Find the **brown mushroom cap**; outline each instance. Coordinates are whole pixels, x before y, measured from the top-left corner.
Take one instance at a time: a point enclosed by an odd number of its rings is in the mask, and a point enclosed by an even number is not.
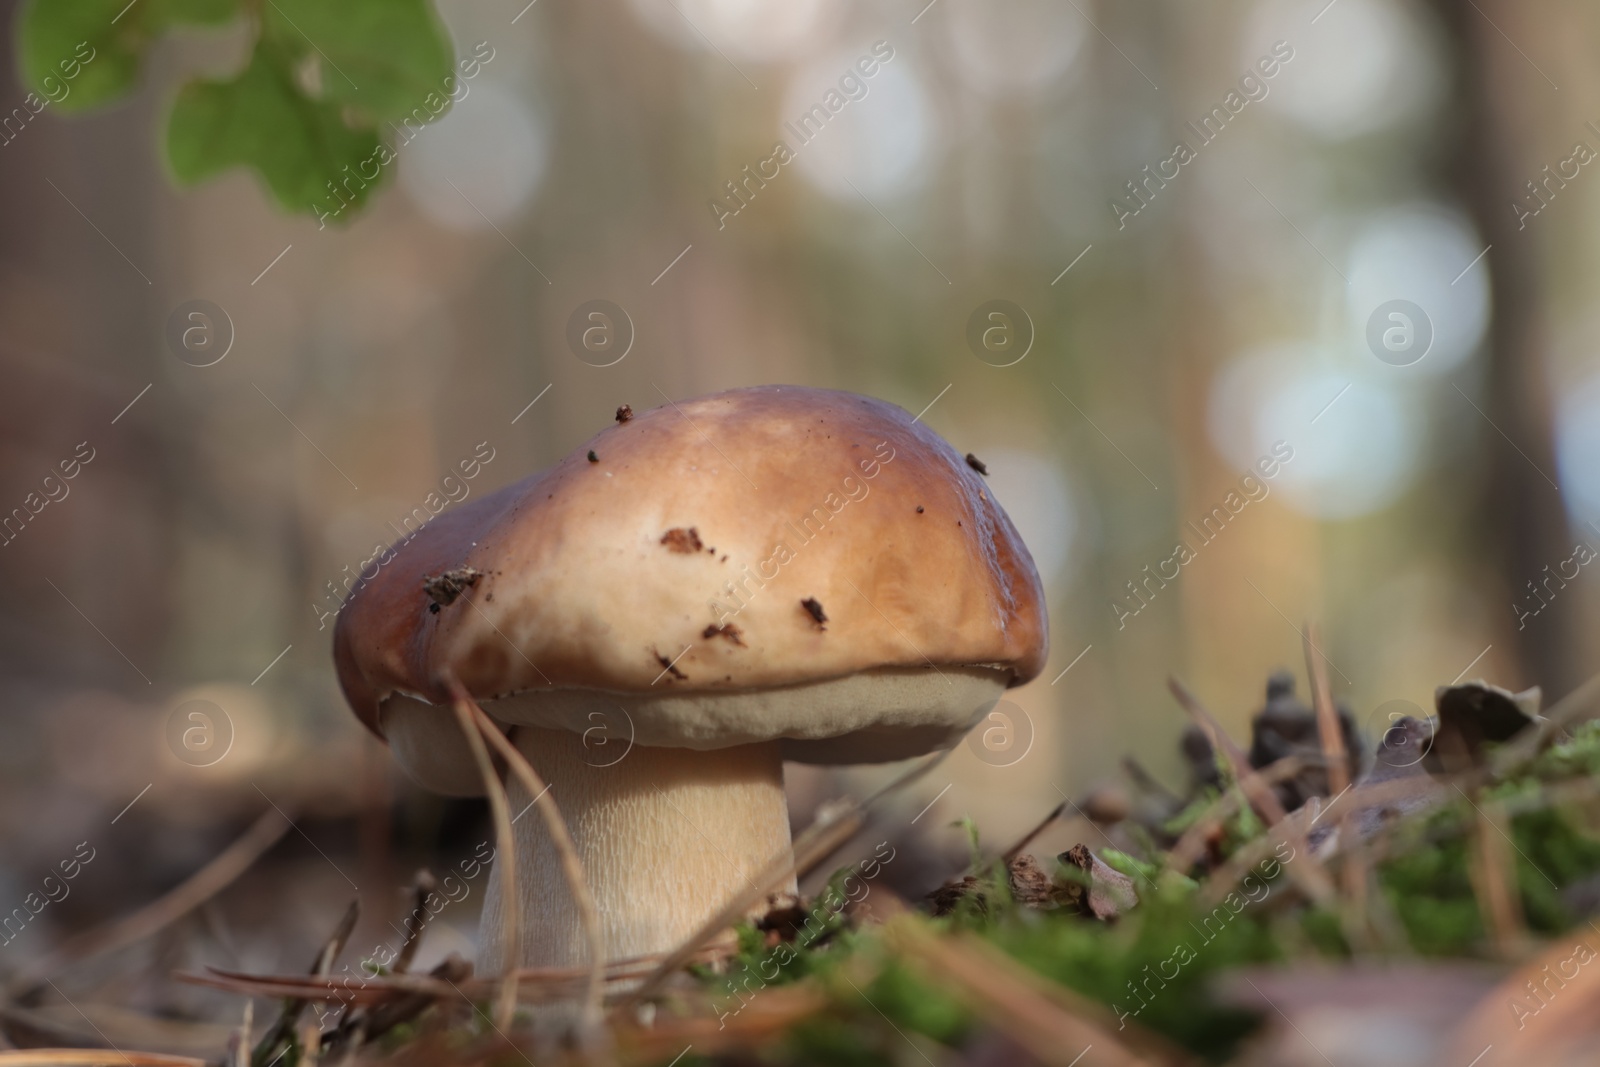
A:
[[[352,708],[368,727],[383,733],[381,707],[392,698],[413,707],[445,704],[444,676],[451,672],[500,719],[583,730],[582,701],[604,690],[630,717],[640,743],[706,748],[784,737],[819,740],[855,731],[901,733],[905,743],[865,748],[865,759],[894,758],[925,750],[967,724],[972,708],[917,720],[926,688],[1020,685],[1039,674],[1046,654],[1047,624],[1042,589],[1028,550],[977,472],[939,436],[897,406],[849,393],[790,386],[740,389],[659,407],[607,428],[543,473],[446,512],[404,541],[341,611],[333,638],[339,679]],[[809,754],[828,763],[853,757],[826,745]],[[804,744],[785,755],[806,759]]]

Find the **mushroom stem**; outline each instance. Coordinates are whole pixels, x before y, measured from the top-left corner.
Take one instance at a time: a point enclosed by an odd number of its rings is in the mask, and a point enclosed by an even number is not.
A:
[[[617,762],[609,750],[602,756],[571,731],[518,726],[511,738],[558,799],[597,906],[608,960],[671,952],[792,846],[779,750],[775,742],[704,751],[634,746]],[[507,783],[511,812],[523,814],[515,821],[516,906],[524,918],[518,964],[524,967],[579,966],[590,958],[578,908],[564,879],[557,849],[542,821],[524,811],[535,800],[518,779]],[[502,930],[503,888],[497,878],[488,884],[480,928],[482,969],[493,972],[506,966],[507,947]]]

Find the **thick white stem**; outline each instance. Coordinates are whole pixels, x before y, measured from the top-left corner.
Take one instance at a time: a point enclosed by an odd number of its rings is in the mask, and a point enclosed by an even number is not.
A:
[[[791,846],[779,745],[767,742],[712,751],[636,746],[611,766],[595,766],[613,759],[609,745],[603,758],[571,731],[518,726],[511,739],[548,784],[569,829],[597,906],[608,960],[668,952],[679,945]],[[522,967],[578,967],[589,960],[581,922],[556,853],[537,811],[526,811],[514,824],[522,928]],[[480,972],[494,973],[503,967],[499,879],[489,879],[480,927]],[[522,813],[533,799],[514,777],[507,784],[511,812]]]

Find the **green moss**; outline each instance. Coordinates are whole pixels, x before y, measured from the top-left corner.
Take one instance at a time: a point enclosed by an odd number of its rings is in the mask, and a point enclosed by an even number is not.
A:
[[[851,1017],[828,1015],[806,1020],[792,1029],[770,1062],[783,1065],[838,1065],[842,1067],[894,1067],[900,1060],[885,1050],[881,1023],[876,1029]]]
[[[1517,813],[1509,822],[1513,877],[1529,929],[1551,936],[1569,928],[1577,919],[1562,899],[1561,890],[1600,873],[1600,844],[1580,811],[1545,806],[1547,786],[1579,777],[1600,775],[1600,723],[1581,726],[1572,738],[1543,753],[1523,773],[1486,789],[1485,797]],[[1436,956],[1472,955],[1482,951],[1486,931],[1469,873],[1479,815],[1464,797],[1410,829],[1389,848],[1392,857],[1379,868],[1380,885],[1418,952]]]
[[[1325,908],[1315,908],[1307,911],[1300,919],[1295,933],[1304,939],[1304,947],[1325,958],[1344,958],[1351,955],[1338,914]],[[1290,936],[1292,932],[1280,926],[1278,939],[1281,945]]]
[[[1389,905],[1406,930],[1413,949],[1427,956],[1472,954],[1482,942],[1484,929],[1468,870],[1469,859],[1461,804],[1432,815],[1421,825],[1410,829],[1389,846],[1393,857],[1379,867],[1378,879]]]
[[[890,960],[863,996],[872,1008],[881,1012],[903,1029],[920,1033],[947,1046],[961,1047],[971,1030],[971,1019],[960,1003],[944,991],[920,979],[910,968],[895,960]]]
[[[1109,1006],[1119,1019],[1139,1023],[1202,1055],[1222,1057],[1253,1027],[1253,1014],[1219,1006],[1208,993],[1209,979],[1222,968],[1279,959],[1279,951],[1256,906],[1240,898],[1206,912],[1198,906],[1193,892],[1153,894],[1133,913],[1111,926],[1070,916],[1017,917],[996,927],[990,934],[997,944],[1031,968],[1078,992]]]
[[[1545,781],[1554,781],[1575,777],[1600,777],[1600,719],[1582,724],[1574,729],[1570,738],[1549,748],[1534,761],[1527,776]]]

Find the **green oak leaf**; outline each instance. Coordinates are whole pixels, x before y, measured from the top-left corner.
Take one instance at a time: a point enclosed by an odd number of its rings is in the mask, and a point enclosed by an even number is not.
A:
[[[69,3],[34,0],[22,12],[19,29],[19,47],[22,75],[29,87],[52,100],[63,111],[79,110],[101,104],[130,92],[137,79],[144,49],[153,35],[146,21],[150,9],[140,11],[138,2],[124,12],[128,0],[75,0]]]
[[[167,158],[177,180],[194,184],[237,164],[258,170],[281,207],[294,212],[339,214],[346,205],[359,205],[385,174],[379,139],[372,128],[354,128],[346,123],[341,103],[307,97],[295,79],[293,54],[271,40],[260,41],[246,70],[231,81],[194,81],[180,91],[166,129]]]
[[[64,111],[78,111],[101,105],[131,92],[137,82],[145,51],[155,37],[174,24],[219,25],[232,21],[240,14],[240,0],[108,0],[28,0],[19,17],[18,47],[21,72],[26,85]]]
[[[326,98],[347,104],[379,121],[396,121],[414,114],[419,121],[428,121],[440,114],[449,100],[453,72],[451,43],[429,0],[264,0],[262,10],[263,36],[286,43],[310,47],[321,60],[320,87]]]

